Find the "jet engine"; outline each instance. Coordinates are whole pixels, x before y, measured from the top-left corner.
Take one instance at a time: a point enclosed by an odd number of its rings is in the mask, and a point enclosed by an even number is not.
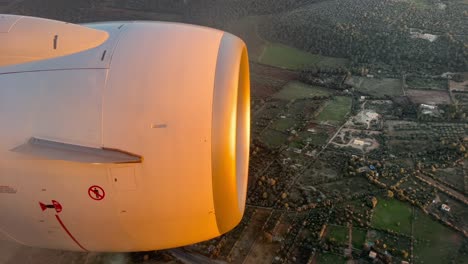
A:
[[[165,22],[109,22],[78,25],[45,19],[11,15],[0,15],[0,179],[0,238],[31,246],[78,251],[124,252],[153,250],[177,247],[210,239],[230,231],[242,218],[245,206],[249,156],[250,96],[249,66],[246,46],[242,40],[228,33],[199,26]]]

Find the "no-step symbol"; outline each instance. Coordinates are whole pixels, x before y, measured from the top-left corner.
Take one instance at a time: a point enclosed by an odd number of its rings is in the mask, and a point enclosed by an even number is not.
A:
[[[48,205],[41,202],[39,202],[40,208],[41,206],[42,211],[44,211],[50,208],[53,209],[58,213],[62,212],[63,208],[60,203],[54,200],[51,200],[52,204],[50,204]]]
[[[91,199],[98,201],[103,200],[105,196],[105,192],[102,187],[95,185],[93,186],[91,186],[88,190],[88,195],[89,195]]]

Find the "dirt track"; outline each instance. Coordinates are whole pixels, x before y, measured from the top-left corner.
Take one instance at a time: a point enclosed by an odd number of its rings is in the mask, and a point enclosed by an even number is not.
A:
[[[429,177],[424,175],[418,175],[415,177],[419,179],[422,181],[434,186],[440,190],[454,197],[462,202],[466,204],[468,204],[468,200],[465,195],[456,190],[444,185]]]

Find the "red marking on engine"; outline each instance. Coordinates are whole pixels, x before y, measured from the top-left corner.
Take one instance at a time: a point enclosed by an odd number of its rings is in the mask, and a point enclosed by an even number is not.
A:
[[[45,211],[47,209],[47,205],[46,205],[41,202],[39,202],[40,208],[41,206],[42,211]]]
[[[56,200],[52,200],[52,204],[45,204],[41,202],[39,202],[39,204],[43,212],[44,211],[48,209],[48,208],[55,209],[56,212],[58,213],[62,212],[63,208],[61,204],[57,201]]]
[[[62,212],[63,208],[60,203],[54,200],[52,200],[52,203],[57,213],[58,213]]]
[[[60,218],[59,215],[55,215],[56,217],[56,218],[62,227],[72,240],[83,250],[87,252],[88,250],[81,245],[71,233],[64,224]]]

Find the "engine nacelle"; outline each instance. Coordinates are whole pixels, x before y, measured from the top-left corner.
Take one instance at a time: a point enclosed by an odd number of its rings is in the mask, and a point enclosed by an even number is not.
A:
[[[163,22],[115,22],[78,25],[37,18],[7,15],[0,15],[0,211],[0,238],[12,240],[29,246],[82,251],[141,251],[170,248],[207,240],[229,231],[239,223],[244,212],[248,174],[250,115],[250,89],[248,55],[244,42],[231,34],[205,27]]]

